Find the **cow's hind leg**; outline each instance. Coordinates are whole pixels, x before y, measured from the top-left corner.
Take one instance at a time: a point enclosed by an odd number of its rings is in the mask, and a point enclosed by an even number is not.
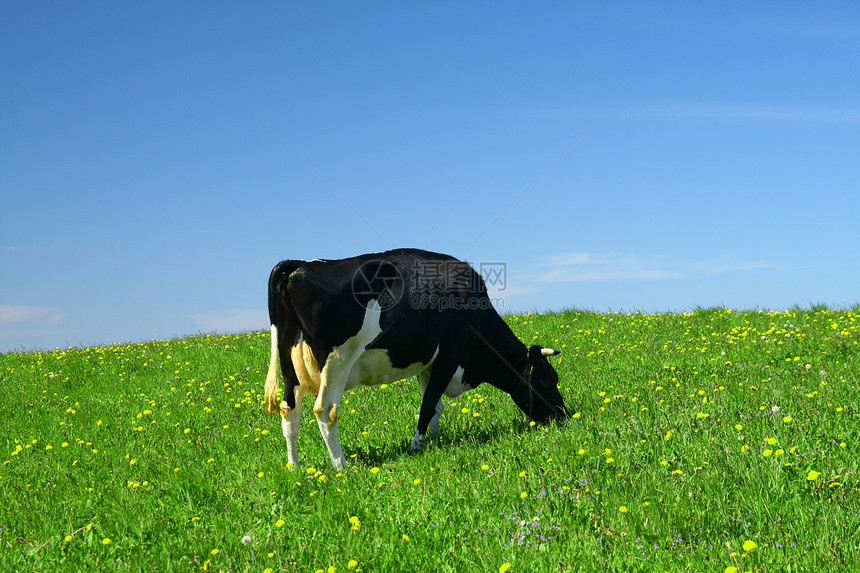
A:
[[[344,391],[356,382],[349,383],[352,370],[368,343],[375,339],[381,331],[380,323],[381,309],[376,300],[370,300],[367,304],[364,319],[359,332],[330,353],[320,374],[320,390],[314,406],[314,411],[320,431],[328,449],[332,465],[337,470],[344,469],[346,461],[339,442],[337,421],[338,417],[338,408]]]
[[[345,362],[337,359],[330,359],[325,366],[321,375],[321,384],[319,394],[314,405],[314,411],[320,431],[328,449],[332,465],[338,471],[342,470],[347,463],[339,442],[338,431],[338,409],[345,388],[346,380],[352,361]]]
[[[342,392],[326,392],[325,385],[321,390],[314,406],[314,411],[320,431],[329,452],[331,462],[334,469],[340,471],[345,467],[346,463],[345,457],[339,442],[337,421],[338,415],[338,408]]]
[[[297,436],[299,432],[301,423],[300,418],[302,403],[305,391],[299,385],[295,385],[293,391],[294,403],[294,407],[290,408],[286,400],[281,403],[282,431],[287,443],[288,462],[291,470],[299,466],[297,454]]]

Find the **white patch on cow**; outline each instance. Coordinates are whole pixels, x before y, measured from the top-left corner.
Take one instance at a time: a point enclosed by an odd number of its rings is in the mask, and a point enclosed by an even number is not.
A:
[[[472,389],[472,387],[462,382],[464,371],[462,367],[458,367],[444,392],[445,395],[451,398],[455,398],[467,391]]]
[[[358,384],[370,386],[388,383],[416,376],[428,368],[428,365],[420,362],[414,363],[404,368],[396,368],[392,366],[387,350],[383,349],[366,349],[359,357],[351,371],[347,383],[346,390]]]

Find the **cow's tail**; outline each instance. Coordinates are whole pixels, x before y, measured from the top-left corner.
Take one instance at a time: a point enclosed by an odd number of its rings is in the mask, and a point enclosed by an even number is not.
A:
[[[283,261],[275,266],[270,275],[268,287],[268,305],[270,321],[271,345],[270,361],[264,391],[264,404],[266,412],[272,414],[281,413],[281,406],[282,398],[279,391],[279,381],[283,370],[282,366],[292,368],[289,352],[282,356],[280,350],[288,337],[296,338],[299,330],[299,322],[291,303],[287,289],[287,284],[291,273],[304,263],[303,261]]]
[[[279,381],[280,375],[280,367],[278,343],[278,329],[277,325],[273,323],[270,328],[271,336],[271,353],[269,366],[265,385],[264,396],[264,401],[266,412],[270,414],[280,413]]]

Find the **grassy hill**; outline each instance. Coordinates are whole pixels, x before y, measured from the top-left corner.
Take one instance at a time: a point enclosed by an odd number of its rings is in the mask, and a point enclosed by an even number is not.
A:
[[[0,354],[0,569],[27,571],[511,571],[641,570],[656,571],[860,570],[860,417],[860,310],[813,309],[774,313],[711,309],[682,314],[601,314],[576,311],[506,316],[519,338],[563,350],[555,360],[563,397],[575,417],[560,425],[530,426],[507,396],[486,385],[445,404],[439,435],[417,456],[408,452],[420,402],[415,380],[347,392],[341,407],[340,437],[351,466],[340,473],[333,472],[309,406],[305,408],[299,446],[302,468],[289,469],[279,419],[264,414],[262,396],[269,349],[269,333],[250,333],[49,352]]]

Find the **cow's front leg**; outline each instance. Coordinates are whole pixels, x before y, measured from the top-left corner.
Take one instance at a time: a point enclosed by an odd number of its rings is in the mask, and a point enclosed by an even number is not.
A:
[[[301,423],[300,420],[301,408],[304,395],[304,391],[299,385],[295,385],[293,392],[295,406],[291,409],[286,400],[281,402],[282,430],[287,443],[288,462],[291,470],[297,468],[299,464],[297,454],[297,436],[299,432]]]
[[[434,435],[438,434],[438,424],[441,414],[444,410],[444,406],[441,397],[435,408],[435,412],[428,425],[427,434]],[[426,371],[418,374],[419,388],[422,399],[425,394],[430,378],[430,373]]]
[[[422,446],[422,442],[432,421],[435,421],[436,429],[438,429],[438,419],[441,412],[441,398],[456,369],[456,364],[445,364],[437,361],[433,366],[429,379],[424,386],[422,400],[416,432],[411,442],[410,446],[413,451],[419,451]],[[419,386],[421,382],[419,377]]]

